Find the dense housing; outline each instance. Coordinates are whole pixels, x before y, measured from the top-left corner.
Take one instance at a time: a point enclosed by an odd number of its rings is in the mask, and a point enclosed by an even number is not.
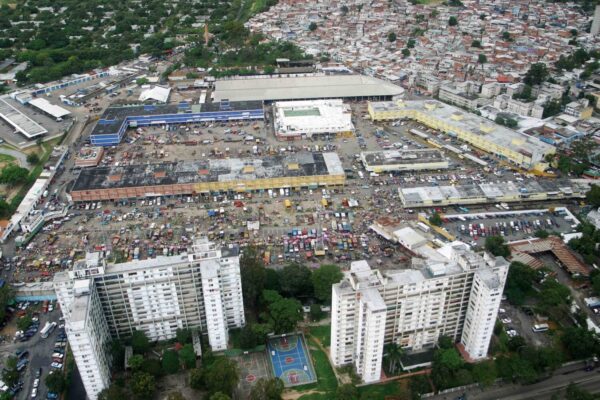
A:
[[[90,168],[82,170],[75,182],[70,193],[73,201],[109,200],[158,196],[187,195],[228,191],[241,192],[283,188],[293,188],[344,185],[345,176],[340,159],[336,153],[317,153],[301,152],[284,156],[271,156],[258,159],[214,159],[165,163]]]

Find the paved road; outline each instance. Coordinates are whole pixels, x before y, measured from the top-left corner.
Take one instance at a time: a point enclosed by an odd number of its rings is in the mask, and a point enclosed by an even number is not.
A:
[[[555,394],[563,390],[571,383],[575,383],[580,387],[594,393],[600,393],[600,370],[596,370],[589,372],[583,371],[583,362],[574,365],[562,368],[556,371],[552,377],[532,385],[506,385],[493,387],[483,391],[480,389],[472,389],[467,391],[467,399],[472,400],[549,400]],[[458,391],[457,392],[442,394],[430,397],[427,399],[436,400],[454,400],[464,392]]]
[[[0,154],[5,154],[14,157],[18,160],[21,167],[28,168],[28,170],[31,166],[27,161],[27,156],[23,153],[22,152],[6,148],[7,147],[0,147]]]

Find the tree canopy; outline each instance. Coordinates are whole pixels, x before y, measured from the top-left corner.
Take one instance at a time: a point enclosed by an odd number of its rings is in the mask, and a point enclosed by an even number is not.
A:
[[[221,357],[216,359],[214,363],[209,367],[205,373],[205,377],[204,381],[208,390],[212,394],[216,394],[218,391],[228,395],[231,395],[239,379],[239,371],[237,365],[232,359]]]
[[[504,238],[500,236],[487,236],[485,242],[485,249],[495,256],[499,256],[506,257],[510,256],[510,251],[509,247],[505,243]]]
[[[280,400],[284,387],[283,381],[278,378],[273,378],[269,379],[265,378],[260,378],[255,384],[252,388],[250,393],[249,400]]]
[[[315,297],[327,304],[331,304],[332,285],[341,281],[343,275],[338,266],[330,264],[325,264],[313,271],[311,279],[314,290]]]
[[[263,300],[266,306],[267,311],[262,313],[261,318],[269,323],[276,334],[286,333],[295,330],[297,324],[302,318],[301,305],[296,299],[285,298],[273,291],[265,290],[263,293]]]
[[[147,352],[150,348],[150,343],[148,338],[144,332],[138,330],[134,330],[131,339],[131,345],[133,350],[135,354],[143,354]]]

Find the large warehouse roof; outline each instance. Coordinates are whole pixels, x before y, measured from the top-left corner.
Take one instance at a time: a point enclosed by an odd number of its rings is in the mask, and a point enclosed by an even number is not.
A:
[[[48,131],[30,118],[15,108],[3,99],[0,97],[0,117],[13,127],[16,130],[28,138],[32,138],[47,133]]]
[[[385,96],[392,97],[404,94],[404,89],[388,82],[376,78],[360,75],[328,75],[326,76],[286,77],[270,78],[247,78],[219,80],[215,83],[214,101],[218,102],[224,99],[231,101],[242,101],[259,100],[264,101],[287,100],[332,98],[372,97]]]
[[[59,106],[53,104],[49,102],[43,98],[36,98],[29,101],[29,105],[30,104],[43,111],[55,118],[61,118],[70,114],[71,112]]]

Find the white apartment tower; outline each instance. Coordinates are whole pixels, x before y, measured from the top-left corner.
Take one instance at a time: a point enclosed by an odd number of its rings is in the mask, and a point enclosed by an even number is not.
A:
[[[384,271],[372,270],[366,261],[353,262],[344,279],[332,287],[331,357],[336,367],[352,363],[364,382],[380,381],[384,344],[393,342],[410,352],[417,352],[434,347],[441,335],[449,336],[462,347],[471,360],[485,359],[494,326],[508,269],[508,263],[505,258],[473,253],[465,243],[456,242],[438,250],[436,257],[427,260],[415,259],[413,269]]]
[[[595,9],[591,27],[590,32],[592,36],[597,36],[600,32],[600,5],[597,5]]]
[[[73,300],[70,304],[69,309],[63,309],[64,314],[69,316],[66,320],[65,326],[71,349],[89,399],[96,400],[97,394],[110,385],[110,363],[108,345],[111,339],[109,333],[107,323],[102,311],[102,305],[91,279],[82,279],[75,282],[73,286]]]
[[[79,315],[73,312],[80,299],[77,295],[77,287],[86,286],[97,299],[99,318],[96,322],[105,328],[107,337],[124,338],[131,336],[134,330],[144,331],[151,340],[166,340],[175,337],[178,328],[196,329],[207,335],[212,350],[219,351],[227,348],[229,329],[245,326],[238,247],[232,245],[221,248],[203,238],[195,241],[187,255],[160,256],[153,259],[141,260],[118,264],[106,264],[99,253],[88,253],[85,260],[76,263],[72,271],[57,273],[54,278],[54,287],[68,326],[73,324],[74,318]],[[89,350],[97,356],[108,351],[102,348],[103,341],[97,336],[101,330],[86,330],[90,339],[102,344]],[[74,336],[73,330],[67,328],[67,334],[71,347],[79,337]],[[93,391],[86,386],[90,398]],[[76,355],[79,370],[83,369]],[[99,369],[94,374],[103,375]]]

